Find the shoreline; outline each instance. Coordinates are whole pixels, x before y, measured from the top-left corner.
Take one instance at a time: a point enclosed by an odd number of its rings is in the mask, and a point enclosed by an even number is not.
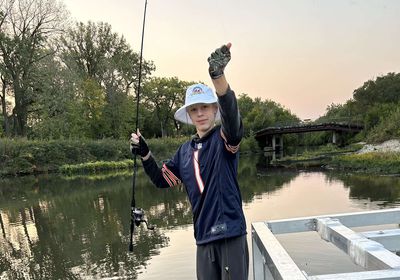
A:
[[[272,162],[271,166],[278,168],[294,169],[312,169],[319,168],[325,170],[350,171],[350,172],[369,173],[381,175],[400,176],[400,140],[391,140],[380,144],[374,145],[362,143],[353,144],[344,148],[338,148],[334,146],[321,146],[318,150],[311,152],[304,152],[298,155],[285,157]],[[37,166],[33,164],[28,168],[16,165],[14,168],[0,172],[0,179],[5,178],[20,177],[30,175],[50,174],[73,175],[89,175],[98,174],[107,171],[113,171],[128,170],[133,168],[133,160],[125,157],[120,160],[91,160],[84,162],[69,164],[49,165]],[[260,154],[247,146],[241,153],[241,155]],[[161,158],[167,157],[166,149],[157,153],[164,155]],[[138,159],[138,166],[142,162]]]
[[[369,144],[365,144],[359,149],[352,148],[348,149],[344,148],[330,153],[318,152],[306,155],[302,154],[297,156],[287,157],[279,160],[275,160],[272,164],[275,166],[280,166],[286,168],[313,168],[318,167],[327,170],[348,171],[358,173],[367,173],[390,176],[400,176],[400,141],[396,140],[392,140],[376,145]]]
[[[367,173],[376,175],[381,176],[391,176],[400,177],[400,167],[395,169],[388,169],[384,166],[377,165],[371,166],[355,166],[351,163],[346,163],[338,159],[332,159],[322,158],[324,159],[318,158],[311,158],[306,160],[302,160],[280,161],[279,160],[272,164],[273,168],[291,169],[312,170],[337,171],[344,171],[354,173]]]
[[[345,171],[357,173],[368,173],[385,176],[400,176],[400,153],[380,152],[357,154],[357,152],[337,152],[330,154],[318,154],[314,156],[305,157],[304,155],[295,156],[274,161],[270,166],[282,169],[324,170]],[[117,161],[98,161],[75,164],[68,164],[49,170],[32,170],[34,172],[6,174],[1,174],[0,179],[33,175],[50,174],[57,174],[70,176],[77,175],[89,175],[100,174],[104,172],[127,170],[133,169],[133,161],[132,159]],[[250,155],[246,151],[243,155]],[[141,166],[140,159],[137,164]]]

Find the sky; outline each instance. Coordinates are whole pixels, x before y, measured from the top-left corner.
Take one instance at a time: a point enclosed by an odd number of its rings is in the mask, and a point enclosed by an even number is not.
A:
[[[225,71],[227,79],[237,95],[244,93],[253,98],[259,97],[277,102],[302,119],[315,119],[325,114],[327,107],[333,103],[342,104],[352,98],[353,91],[367,81],[391,72],[400,72],[400,1],[393,0],[179,0],[147,0],[147,8],[144,41],[143,57],[154,62],[156,69],[152,76],[165,77],[177,77],[181,80],[190,81],[201,81],[210,85],[207,58],[212,51],[224,44],[231,42],[232,58]],[[140,52],[142,25],[145,0],[62,0],[74,21],[109,22],[113,31],[125,37],[134,51]]]

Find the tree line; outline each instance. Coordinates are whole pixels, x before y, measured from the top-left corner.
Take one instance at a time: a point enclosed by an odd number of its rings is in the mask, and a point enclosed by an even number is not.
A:
[[[353,96],[343,104],[332,104],[328,106],[326,114],[317,121],[322,122],[331,119],[347,119],[360,124],[364,125],[364,130],[355,137],[353,141],[365,140],[369,142],[380,142],[396,138],[400,138],[400,73],[389,73],[367,81],[361,86],[353,91]]]
[[[27,137],[31,139],[101,139],[105,138],[126,139],[136,124],[136,96],[139,71],[139,54],[133,50],[124,37],[112,31],[112,27],[106,22],[70,22],[68,12],[62,2],[57,0],[0,0],[0,86],[1,120],[0,137]],[[156,77],[152,75],[156,68],[154,62],[144,59],[142,69],[143,84],[141,90],[139,113],[139,121],[141,130],[146,132],[146,137],[160,137],[192,134],[191,128],[177,123],[172,116],[175,110],[183,104],[186,87],[195,82],[181,80],[177,77]],[[255,131],[278,121],[298,121],[297,117],[279,104],[269,100],[253,99],[244,93],[240,93],[238,99],[246,129],[246,134],[250,135]]]

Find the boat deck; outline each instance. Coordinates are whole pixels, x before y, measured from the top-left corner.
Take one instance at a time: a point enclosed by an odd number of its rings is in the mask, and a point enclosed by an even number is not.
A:
[[[262,279],[319,280],[350,279],[364,280],[381,279],[400,279],[400,257],[395,253],[400,251],[400,229],[392,229],[364,232],[355,232],[350,228],[357,227],[391,224],[400,224],[400,208],[363,212],[317,216],[252,223],[253,268],[254,279],[258,280]],[[307,232],[314,231],[318,233],[322,239],[333,244],[339,249],[347,253],[353,262],[368,271],[357,272],[317,275],[310,276],[299,268],[279,242],[274,235],[288,233]]]

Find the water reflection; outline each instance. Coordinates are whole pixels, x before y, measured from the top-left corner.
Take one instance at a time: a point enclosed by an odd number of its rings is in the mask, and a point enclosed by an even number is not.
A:
[[[136,196],[136,204],[145,209],[149,221],[156,226],[156,231],[148,231],[142,228],[135,233],[134,254],[128,253],[128,246],[131,185],[132,184],[130,171],[119,174],[108,174],[86,177],[79,176],[71,177],[48,176],[15,178],[0,181],[0,278],[19,279],[79,279],[86,276],[95,278],[119,276],[137,279],[149,263],[165,247],[170,245],[169,236],[190,236],[185,244],[194,243],[191,227],[192,221],[191,209],[184,188],[165,190],[156,189],[141,172],[138,177]],[[400,196],[400,180],[396,177],[374,177],[366,175],[343,174],[332,172],[299,172],[282,169],[274,170],[268,169],[255,157],[242,157],[239,169],[239,179],[248,222],[275,218],[322,214],[333,209],[339,209],[335,197],[351,196],[346,199],[349,203],[360,202],[356,209],[363,208],[365,200],[376,201],[382,207],[398,205]],[[164,261],[163,269],[174,262],[174,253],[170,252],[168,259]],[[343,206],[343,212],[352,208],[346,202]],[[193,275],[193,266],[191,271],[185,271],[189,275]],[[180,261],[184,262],[186,257],[181,256]],[[179,271],[185,280],[184,271]],[[325,201],[323,205],[317,201]]]
[[[343,182],[344,186],[350,188],[350,197],[358,199],[367,199],[371,201],[379,201],[381,206],[390,206],[397,205],[400,197],[400,182],[399,177],[391,176],[379,176],[378,179],[376,175],[362,174],[341,174],[333,173],[332,177],[337,179]]]
[[[152,255],[157,254],[159,248],[168,245],[168,240],[161,229],[191,222],[191,216],[184,191],[158,192],[148,184],[147,180],[139,179],[137,203],[148,211],[149,218],[159,229],[154,231],[139,230],[135,235],[134,255],[127,253],[127,238],[129,230],[129,214],[131,177],[127,175],[102,179],[61,179],[54,176],[6,180],[2,182],[0,202],[0,221],[2,234],[0,238],[0,271],[7,271],[7,278],[16,279],[45,279],[66,278],[73,279],[85,275],[91,275],[97,277],[124,276],[136,279],[137,268],[145,265]]]
[[[244,203],[249,203],[256,197],[264,193],[271,193],[281,188],[295,178],[299,173],[283,169],[276,169],[272,172],[266,171],[267,163],[262,155],[258,155],[253,158],[245,157],[241,159],[238,171],[238,178],[241,189],[242,198]]]

